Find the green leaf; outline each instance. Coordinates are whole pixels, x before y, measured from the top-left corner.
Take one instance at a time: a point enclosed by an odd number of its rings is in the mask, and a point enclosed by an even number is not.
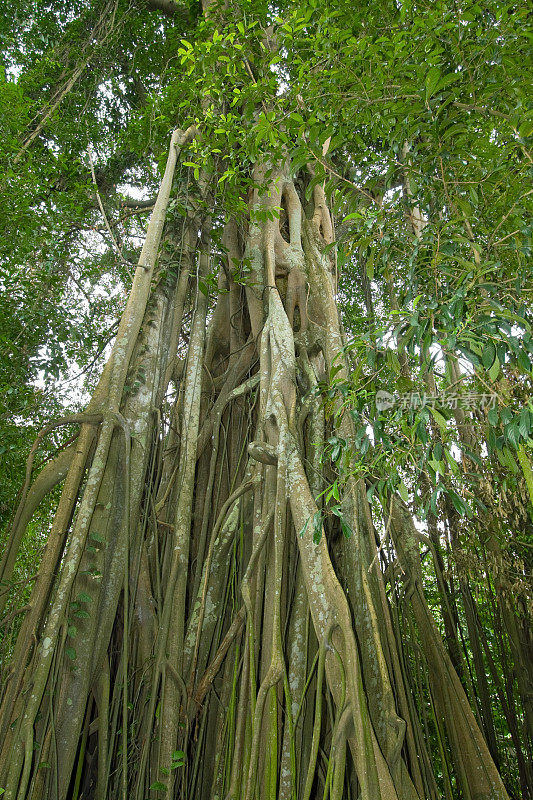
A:
[[[341,454],[341,446],[340,444],[336,444],[332,450],[331,455],[331,461],[336,462],[339,458]]]
[[[149,789],[152,791],[166,791],[167,787],[166,785],[159,781],[155,781],[150,785]]]
[[[352,536],[352,530],[351,528],[342,516],[339,517],[342,532],[345,538],[348,539]]]
[[[171,768],[172,770],[178,768],[183,767],[185,763],[185,753],[180,750],[175,750],[172,755],[172,759]]]
[[[437,409],[432,406],[428,406],[430,412],[434,418],[443,434],[446,432],[447,422],[445,418]]]
[[[518,427],[522,438],[527,439],[531,428],[530,414],[527,408],[524,408],[520,415]]]
[[[433,65],[428,71],[426,75],[425,86],[425,97],[427,103],[435,91],[439,82],[441,76],[441,72],[439,68]]]
[[[482,354],[482,362],[484,367],[489,370],[493,364],[496,357],[496,349],[493,343],[489,340],[483,349]]]
[[[436,503],[437,505],[438,496],[441,494],[442,490],[439,486],[433,492],[431,496],[430,505],[431,510],[435,515],[437,512],[437,508]]]
[[[319,509],[313,516],[313,541],[317,546],[320,541],[322,533],[322,513]]]
[[[531,362],[528,356],[524,350],[520,348],[517,359],[518,363],[523,370],[527,373],[531,373]]]
[[[511,411],[507,408],[502,408],[500,412],[501,418],[503,423],[505,424],[509,423],[512,419],[512,415]]]
[[[458,494],[452,490],[448,490],[448,494],[451,499],[454,506],[458,513],[462,516],[464,516],[466,512],[466,504],[462,498]]]
[[[508,447],[503,447],[502,451],[496,451],[496,455],[502,464],[502,466],[509,468],[513,474],[517,474],[519,471],[519,467],[511,452]]]
[[[511,444],[516,448],[518,448],[519,440],[519,431],[518,426],[515,422],[506,427],[505,433],[506,437]]]
[[[489,423],[493,426],[497,426],[499,420],[499,416],[498,412],[496,408],[493,408],[489,410],[488,415],[488,419]]]
[[[494,362],[488,372],[489,377],[491,381],[495,381],[499,374],[500,370],[500,361],[496,355]]]
[[[445,466],[442,461],[438,461],[434,459],[429,459],[427,463],[435,473],[444,474],[445,470]]]
[[[403,482],[401,482],[398,487],[398,490],[401,497],[405,504],[408,502],[408,492],[407,488]]]

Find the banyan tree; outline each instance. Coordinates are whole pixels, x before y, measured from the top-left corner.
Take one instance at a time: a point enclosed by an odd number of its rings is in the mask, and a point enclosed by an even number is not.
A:
[[[430,11],[399,2],[383,9],[232,1],[188,9],[169,0],[132,4],[119,0],[62,18],[55,35],[69,53],[60,81],[41,85],[41,109],[11,150],[3,191],[20,175],[28,177],[45,153],[64,148],[55,188],[86,198],[74,212],[105,235],[92,257],[118,259],[127,297],[89,403],[54,416],[34,438],[15,512],[6,531],[0,569],[3,647],[0,717],[0,786],[6,799],[324,800],[502,800],[532,797],[533,678],[529,570],[533,479],[529,454],[531,354],[527,275],[522,238],[527,224],[523,175],[531,161],[516,98],[495,97],[488,75],[522,46],[517,27],[497,4]],[[83,126],[80,102],[107,104],[124,71],[136,93],[116,103],[123,138],[79,153],[88,168],[83,184],[65,160]],[[374,402],[378,388],[389,398],[423,389],[430,395],[463,386],[491,403],[389,408]],[[20,561],[37,512],[44,543],[26,574],[32,589],[20,605]],[[124,185],[141,167],[144,146],[148,171],[161,176],[154,196],[124,199]],[[467,152],[471,139],[483,142],[487,171]],[[58,292],[78,273],[65,263]],[[145,60],[127,54],[130,31]],[[52,438],[61,445],[38,470]],[[29,216],[50,200],[42,188]],[[81,247],[81,222],[68,247]],[[470,41],[483,33],[487,55]],[[167,138],[167,159],[154,148]]]

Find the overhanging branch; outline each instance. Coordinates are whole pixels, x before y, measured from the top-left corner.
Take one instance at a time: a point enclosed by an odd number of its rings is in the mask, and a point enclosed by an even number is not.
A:
[[[189,12],[185,7],[181,6],[173,0],[146,0],[146,6],[148,10],[154,11],[158,11],[168,16],[174,17],[178,16],[184,20],[189,20]]]

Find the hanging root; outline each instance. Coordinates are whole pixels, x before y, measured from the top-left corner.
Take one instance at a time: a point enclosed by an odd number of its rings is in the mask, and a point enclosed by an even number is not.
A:
[[[336,543],[319,496],[329,481],[318,446],[331,430],[316,390],[335,363],[344,377],[348,368],[339,358],[343,345],[335,301],[333,225],[322,186],[315,185],[306,213],[286,164],[273,169],[269,193],[258,192],[267,168],[256,166],[251,196],[251,222],[230,220],[223,238],[227,252],[214,309],[190,276],[204,280],[211,271],[207,182],[199,180],[202,202],[190,197],[184,229],[178,234],[169,219],[165,233],[169,246],[178,239],[180,269],[164,287],[156,264],[178,153],[195,132],[174,133],[167,166],[113,352],[87,414],[60,422],[80,422],[79,438],[30,484],[34,455],[48,427],[34,446],[2,576],[8,576],[30,514],[52,484],[64,478],[64,488],[32,596],[26,608],[0,710],[0,782],[9,800],[77,797],[218,800],[288,800],[317,797],[339,800],[436,800],[439,793],[425,739],[440,736],[445,793],[451,798],[447,745],[459,766],[465,795],[507,800],[421,591],[418,541],[397,502],[390,500],[387,526],[400,564],[413,589],[408,598],[420,641],[415,682],[403,646],[398,608],[389,604],[364,483],[347,478],[338,503],[353,535]],[[412,684],[423,698],[426,667],[432,677],[435,717],[446,729],[431,728],[410,694]],[[336,433],[349,442],[355,435],[348,415],[338,415]],[[235,265],[244,258],[251,266],[245,287],[233,280]],[[393,569],[389,591],[396,593]]]

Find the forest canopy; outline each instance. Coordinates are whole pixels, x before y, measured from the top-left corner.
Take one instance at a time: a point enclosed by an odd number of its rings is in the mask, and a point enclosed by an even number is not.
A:
[[[533,358],[531,25],[527,4],[504,2],[256,2],[252,0],[87,0],[4,0],[0,30],[0,795],[11,800],[164,800],[342,800],[533,800]]]

